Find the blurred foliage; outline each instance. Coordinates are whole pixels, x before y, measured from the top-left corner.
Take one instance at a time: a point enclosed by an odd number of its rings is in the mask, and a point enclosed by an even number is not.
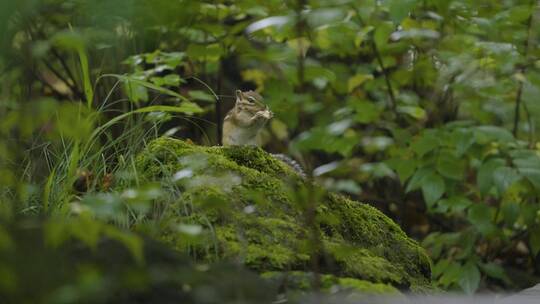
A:
[[[140,184],[132,160],[147,140],[163,134],[190,138],[196,142],[215,145],[222,113],[232,105],[234,88],[259,90],[276,116],[265,135],[267,149],[295,154],[323,186],[375,205],[398,221],[407,232],[422,241],[434,260],[434,279],[441,288],[464,290],[522,288],[540,280],[540,145],[536,131],[540,124],[540,47],[540,4],[535,0],[366,0],[230,1],[100,0],[3,0],[0,4],[0,219],[6,223],[15,222],[21,215],[58,216],[72,219],[73,231],[85,228],[85,218],[76,216],[78,208],[97,208],[94,215],[102,221],[128,230],[118,230],[122,238],[131,238],[129,230],[135,225],[139,208],[150,208],[161,186]],[[9,247],[10,233],[0,229],[0,249]],[[95,242],[95,234],[78,233],[81,242]],[[133,193],[144,196],[142,204],[131,204]],[[82,185],[80,191],[73,191],[73,184]]]

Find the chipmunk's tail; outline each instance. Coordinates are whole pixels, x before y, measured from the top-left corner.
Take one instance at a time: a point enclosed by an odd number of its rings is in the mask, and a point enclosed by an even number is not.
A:
[[[299,175],[304,179],[308,178],[305,172],[305,171],[299,163],[285,154],[271,154],[273,157],[281,161],[290,167]]]

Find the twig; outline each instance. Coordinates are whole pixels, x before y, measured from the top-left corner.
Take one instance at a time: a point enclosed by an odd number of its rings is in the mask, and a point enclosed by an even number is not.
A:
[[[520,117],[520,109],[522,101],[522,94],[524,82],[520,81],[519,84],[516,96],[514,116],[513,133],[514,137],[517,137],[518,128]],[[527,59],[531,42],[532,35],[531,35],[534,21],[534,17],[536,13],[535,6],[535,1],[537,0],[532,0],[531,3],[532,10],[531,14],[528,19],[527,24],[527,37],[524,43],[525,48],[524,53],[525,58]],[[525,74],[528,66],[524,66],[520,69],[520,73]],[[540,4],[540,1],[537,2]]]
[[[371,43],[373,51],[375,55],[380,68],[382,70],[383,74],[386,84],[388,92],[391,102],[390,106],[391,110],[395,112],[397,103],[396,100],[393,90],[388,72],[384,65],[383,61],[374,39],[371,39]]]
[[[371,41],[371,46],[375,56],[378,64],[383,74],[390,99],[391,103],[390,102],[390,107],[393,112],[396,113],[396,109],[397,103],[392,85],[390,79],[388,71],[385,67],[382,58],[375,41],[372,33],[370,41]],[[361,26],[365,26],[365,24],[361,17],[361,16],[356,6],[353,7],[356,13],[355,15],[359,22]]]
[[[75,95],[79,98],[83,99],[84,97],[78,90],[78,88],[72,84],[58,71],[46,60],[43,60],[44,65],[58,78],[63,82],[70,88],[74,95]]]
[[[215,109],[215,117],[217,129],[217,141],[218,145],[222,146],[222,111],[221,107],[222,105],[220,97],[222,86],[223,73],[223,69],[221,59],[220,61],[218,70],[217,89],[217,93],[219,93],[215,95],[216,100]]]
[[[77,96],[82,96],[82,94],[78,88],[78,84],[74,75],[71,71],[64,59],[58,51],[53,47],[52,46],[51,51],[51,52],[57,59],[60,63],[65,71],[68,77],[72,82],[75,89],[72,89]],[[41,39],[43,39],[47,40],[47,35],[31,20],[29,20],[30,24],[30,30],[33,26],[34,27],[36,32]],[[66,84],[67,85],[71,87],[69,82],[63,80]]]
[[[306,2],[305,0],[298,0],[296,4],[296,15],[297,19],[296,26],[296,31],[298,47],[298,53],[297,57],[298,61],[297,69],[298,87],[301,92],[304,88],[305,74],[305,66],[303,48],[303,44],[302,40],[305,29],[305,24],[303,19],[301,15]]]

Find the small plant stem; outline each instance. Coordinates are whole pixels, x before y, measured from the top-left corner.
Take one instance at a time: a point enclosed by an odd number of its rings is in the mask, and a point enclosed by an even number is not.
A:
[[[372,49],[376,57],[379,66],[383,74],[387,88],[391,103],[390,102],[390,107],[393,112],[395,112],[397,103],[396,100],[388,72],[384,65],[383,61],[375,41],[371,38],[371,43]]]
[[[532,12],[528,19],[527,24],[527,37],[524,43],[524,52],[525,62],[527,62],[530,47],[533,41],[532,40],[533,25],[535,20],[536,11],[540,5],[540,0],[537,5],[534,3],[538,0],[531,0]],[[517,138],[520,116],[520,111],[522,100],[524,82],[520,80],[518,87],[516,95],[514,115],[513,130],[513,135]],[[527,70],[527,66],[525,65],[518,71],[525,76]],[[528,126],[532,129],[533,129],[533,126]]]

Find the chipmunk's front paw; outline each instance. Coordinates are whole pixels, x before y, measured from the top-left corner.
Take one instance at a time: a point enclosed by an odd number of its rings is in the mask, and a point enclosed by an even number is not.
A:
[[[270,111],[268,110],[265,110],[257,112],[255,116],[258,117],[263,118],[267,120],[271,119],[273,117],[273,113]]]

